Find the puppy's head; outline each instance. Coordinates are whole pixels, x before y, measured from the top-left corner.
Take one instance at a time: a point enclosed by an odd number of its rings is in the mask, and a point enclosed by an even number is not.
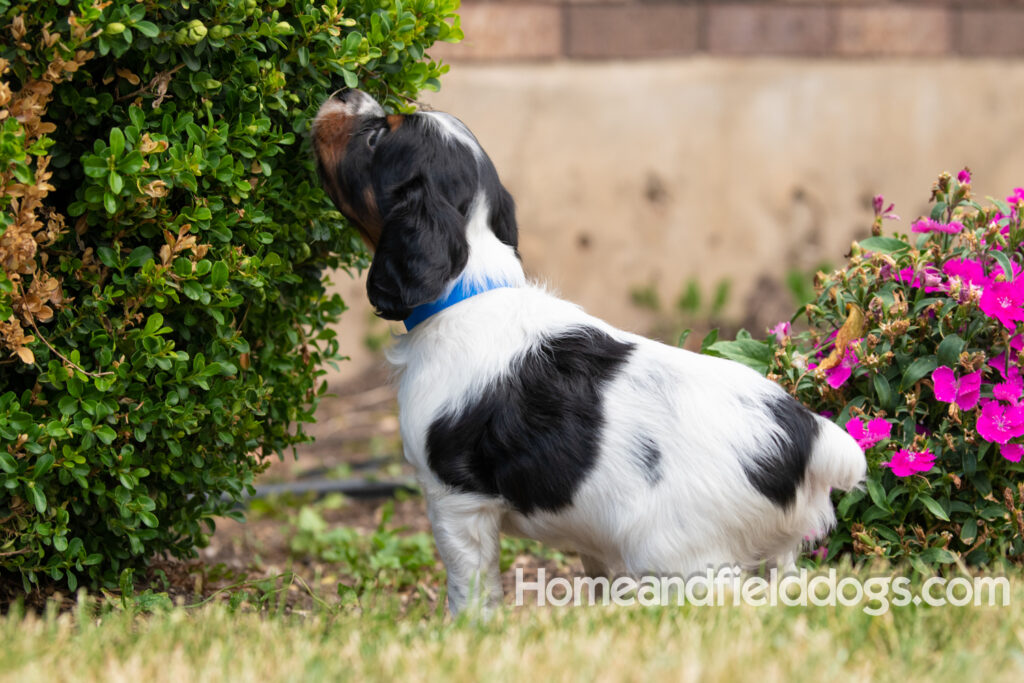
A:
[[[502,186],[493,165],[469,130],[454,117],[438,112],[419,112],[407,115],[388,115],[374,99],[362,91],[346,89],[337,92],[321,105],[311,132],[320,176],[326,190],[339,210],[355,225],[374,254],[367,285],[369,300],[384,319],[404,320],[414,307],[439,299],[447,285],[464,270],[470,253],[466,230],[471,209],[482,199],[486,201],[488,226],[499,240],[514,249],[518,246],[513,200]]]

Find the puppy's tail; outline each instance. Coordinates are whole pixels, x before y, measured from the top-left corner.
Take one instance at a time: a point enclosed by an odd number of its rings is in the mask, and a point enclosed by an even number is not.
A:
[[[819,425],[819,432],[812,451],[809,466],[809,473],[818,485],[848,491],[860,485],[866,477],[867,465],[863,451],[854,439],[843,429],[835,423],[820,416],[815,416]]]

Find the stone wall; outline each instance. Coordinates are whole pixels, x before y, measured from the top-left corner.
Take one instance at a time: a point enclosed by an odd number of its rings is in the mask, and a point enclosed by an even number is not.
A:
[[[1024,2],[1017,0],[764,0],[749,2],[682,0],[674,2],[623,0],[464,0],[461,13],[466,39],[462,44],[435,50],[435,56],[463,60],[619,59],[688,57],[701,54],[713,56],[868,57],[931,57],[951,55],[972,57],[1024,55]]]

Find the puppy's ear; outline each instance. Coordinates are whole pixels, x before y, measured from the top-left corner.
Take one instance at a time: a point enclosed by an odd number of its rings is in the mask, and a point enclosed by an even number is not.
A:
[[[383,221],[383,229],[369,272],[367,284],[368,298],[381,317],[392,320],[402,320],[408,317],[414,307],[436,300],[442,295],[445,287],[466,265],[469,251],[463,216],[432,184],[429,179],[421,176],[404,183],[393,191],[395,201],[391,202]]]
[[[500,241],[518,251],[518,232],[515,214],[515,206],[513,198],[504,187],[498,184],[497,190],[491,198],[491,207],[490,224],[494,233]]]

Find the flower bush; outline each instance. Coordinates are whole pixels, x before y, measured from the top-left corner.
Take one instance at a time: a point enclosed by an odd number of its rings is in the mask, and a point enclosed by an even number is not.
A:
[[[421,88],[434,86],[446,68],[424,54],[436,40],[459,40],[457,0],[207,0],[0,1],[0,376],[0,579],[20,578],[25,591],[46,579],[76,586],[117,585],[119,574],[159,552],[187,556],[203,543],[216,515],[230,514],[268,458],[303,440],[321,391],[322,363],[340,355],[329,326],[345,308],[339,297],[327,296],[321,274],[325,268],[357,266],[367,259],[358,239],[319,188],[307,139],[309,124],[323,98],[342,84],[366,88],[392,109],[405,109]]]
[[[872,236],[853,244],[846,267],[815,276],[816,299],[803,309],[809,330],[796,335],[788,323],[777,325],[766,340],[756,340],[744,333],[735,341],[708,340],[705,352],[739,360],[765,373],[814,410],[844,426],[865,450],[870,470],[865,488],[844,494],[837,502],[838,527],[829,541],[828,556],[851,550],[855,557],[877,556],[908,561],[920,569],[961,561],[975,565],[1024,560],[1024,380],[1020,369],[1024,359],[1024,276],[1024,188],[1001,200],[975,201],[970,173],[966,168],[955,177],[944,173],[933,186],[931,214],[912,223],[909,234],[881,236],[883,221],[899,219],[877,196]]]

